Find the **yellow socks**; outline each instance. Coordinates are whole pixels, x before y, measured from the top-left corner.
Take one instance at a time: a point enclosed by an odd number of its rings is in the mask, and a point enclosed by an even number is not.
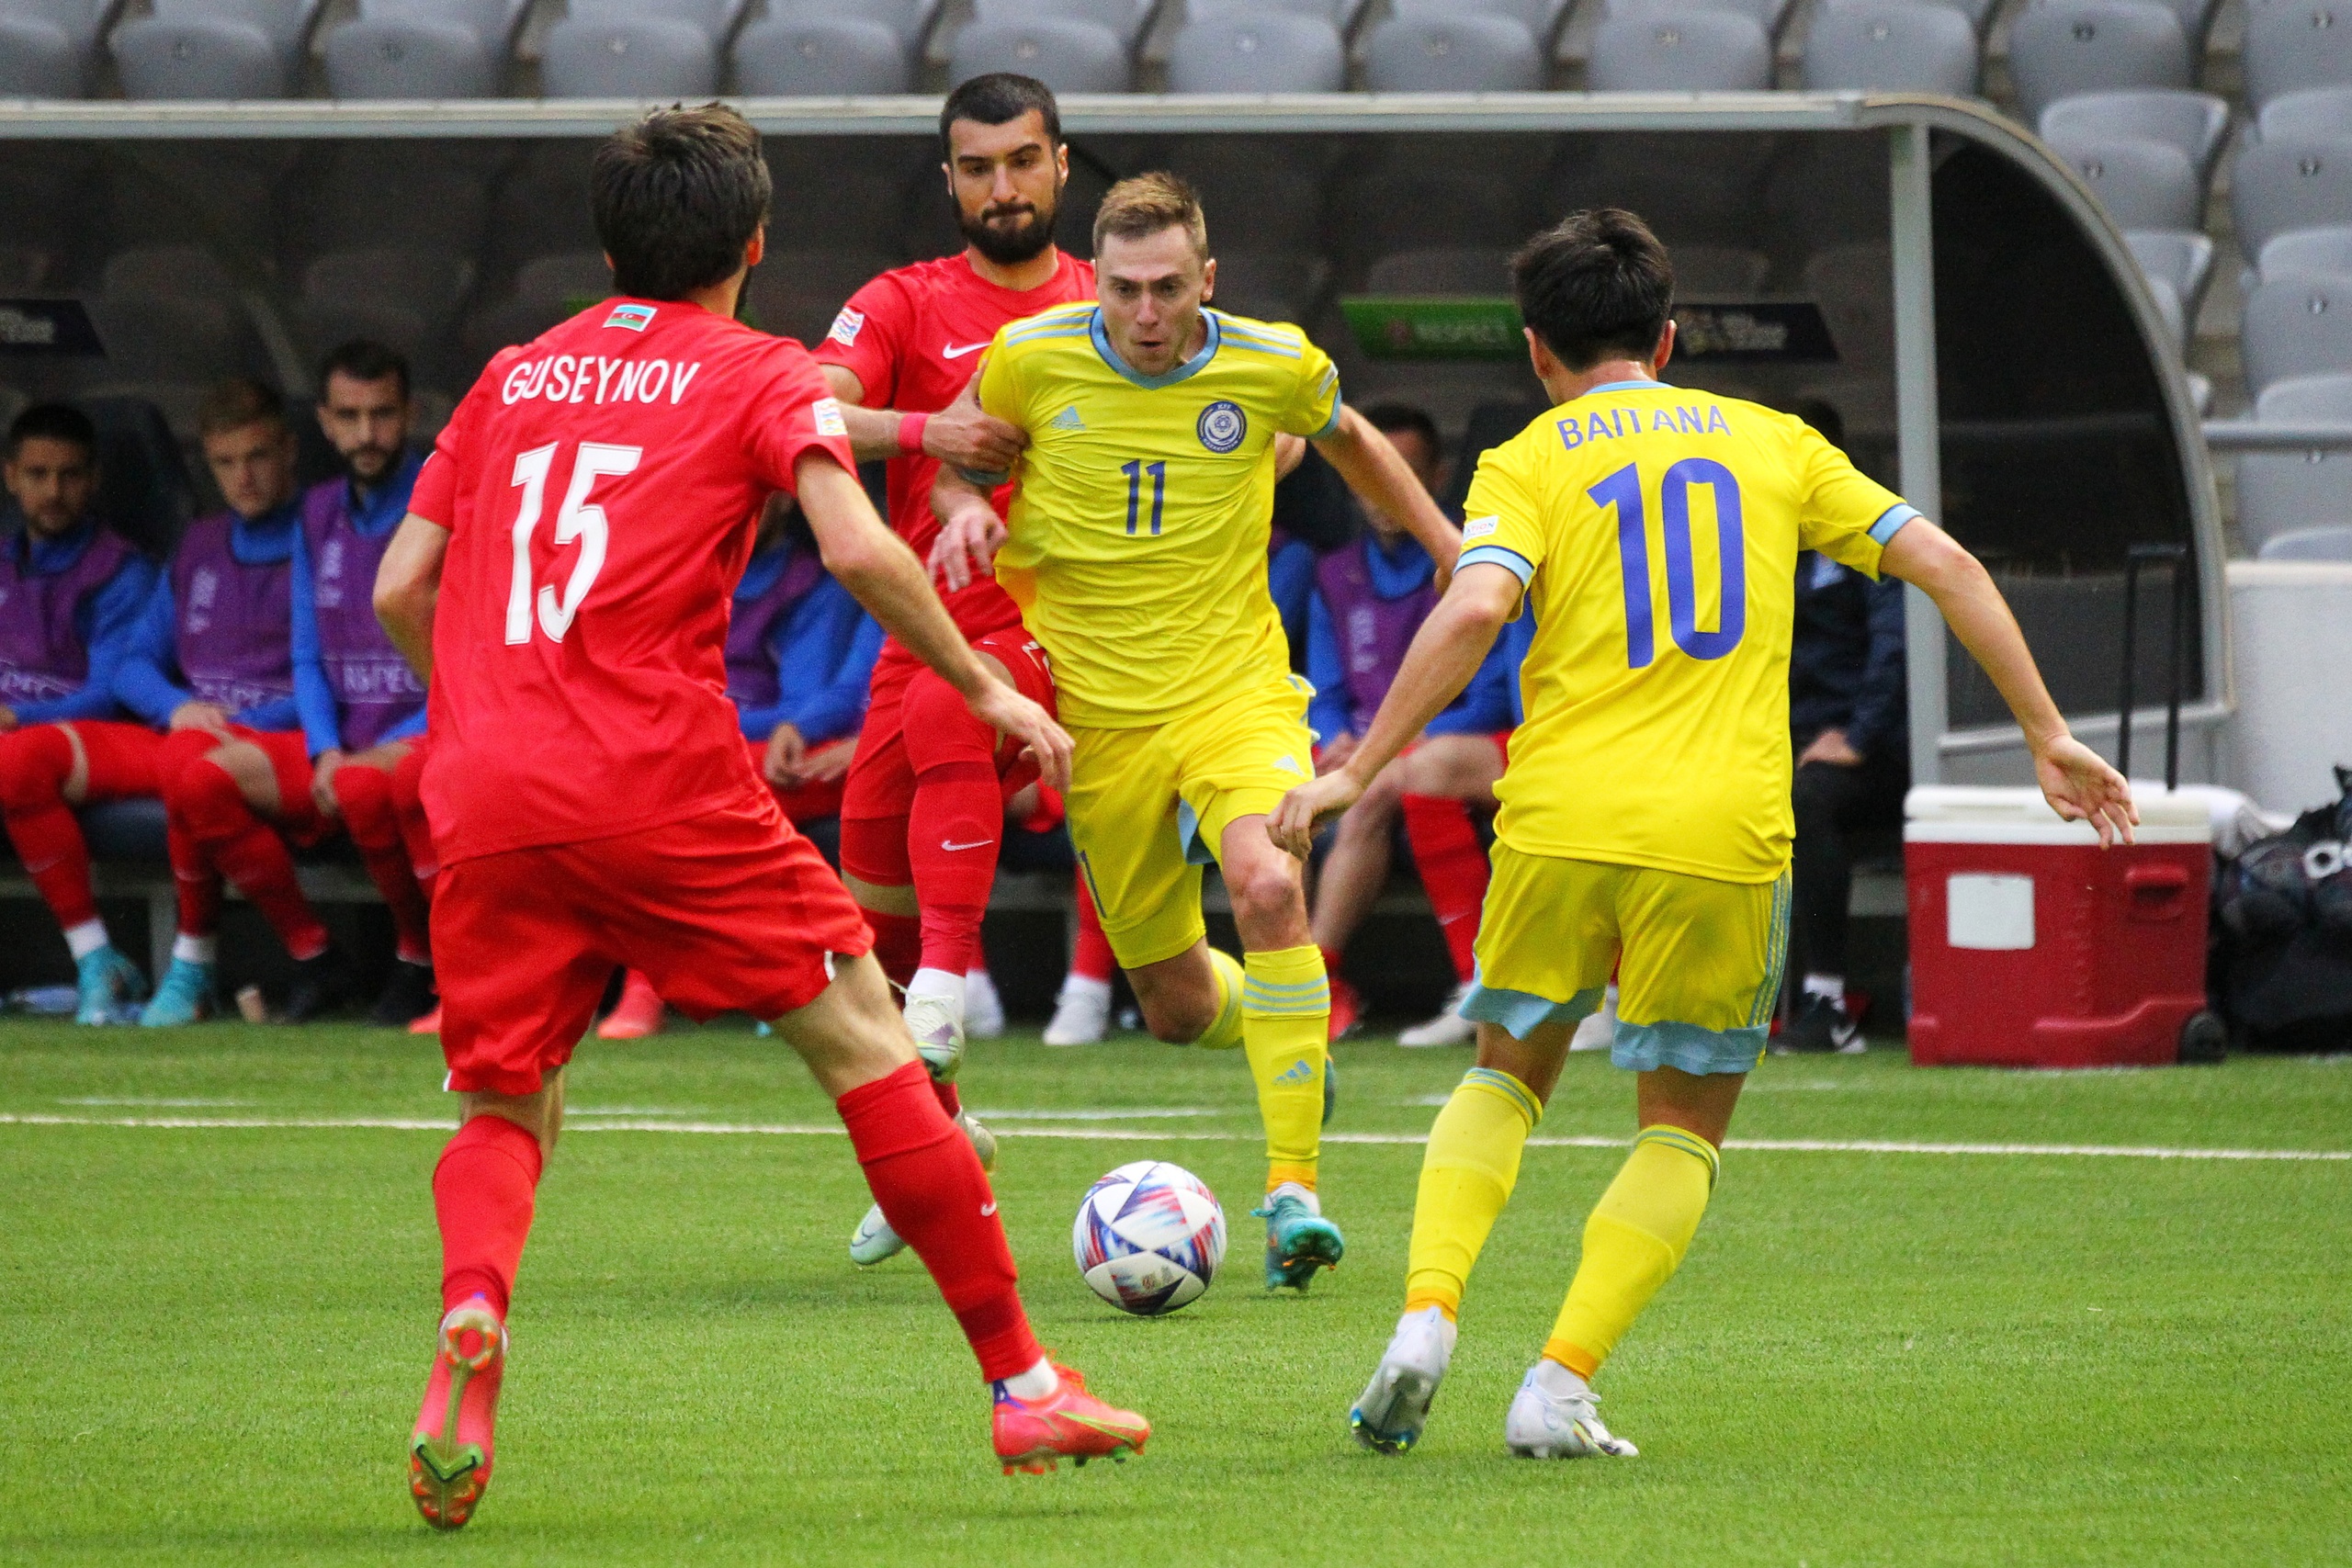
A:
[[[1500,1070],[1474,1066],[1454,1091],[1432,1124],[1419,1180],[1409,1250],[1406,1308],[1408,1314],[1436,1304],[1450,1320],[1457,1316],[1467,1277],[1515,1184],[1525,1140],[1542,1115],[1543,1106],[1524,1085]]]
[[[1246,953],[1240,1010],[1242,1042],[1257,1090],[1267,1139],[1270,1191],[1283,1181],[1294,1181],[1312,1191],[1316,1183],[1329,1013],[1329,988],[1320,951],[1307,944],[1286,949]]]
[[[1649,1300],[1675,1271],[1703,1214],[1719,1168],[1719,1153],[1712,1144],[1680,1128],[1657,1124],[1641,1131],[1629,1157],[1591,1213],[1585,1227],[1581,1261],[1543,1356],[1589,1380]]]
[[[1240,963],[1221,950],[1211,947],[1208,951],[1218,990],[1219,1011],[1206,1031],[1192,1043],[1199,1050],[1224,1050],[1240,1046],[1243,1043],[1241,1002],[1246,978]]]

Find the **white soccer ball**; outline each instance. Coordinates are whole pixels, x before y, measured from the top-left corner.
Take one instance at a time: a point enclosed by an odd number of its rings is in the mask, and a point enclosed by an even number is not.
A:
[[[1087,1285],[1106,1302],[1134,1315],[1161,1315],[1188,1304],[1204,1292],[1224,1256],[1227,1235],[1225,1215],[1213,1192],[1191,1172],[1170,1163],[1147,1160],[1125,1164],[1093,1183],[1080,1206],[1072,1233],[1076,1264]]]

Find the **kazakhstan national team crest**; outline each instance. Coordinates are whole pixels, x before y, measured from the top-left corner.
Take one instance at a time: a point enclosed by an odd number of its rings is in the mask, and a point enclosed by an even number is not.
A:
[[[1197,433],[1204,446],[1212,453],[1225,455],[1235,451],[1243,441],[1247,428],[1246,417],[1241,409],[1232,401],[1221,400],[1204,407],[1197,423]]]

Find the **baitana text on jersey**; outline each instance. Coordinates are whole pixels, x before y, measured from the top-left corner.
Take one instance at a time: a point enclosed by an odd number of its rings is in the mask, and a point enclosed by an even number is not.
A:
[[[1645,434],[1642,408],[1621,408],[1593,412],[1582,419],[1574,414],[1555,422],[1565,447],[1574,449],[1591,441]],[[1720,407],[1682,406],[1676,409],[1651,409],[1647,432],[1695,434],[1731,433]]]
[[[553,403],[658,402],[666,393],[669,403],[677,404],[702,368],[700,362],[673,366],[668,359],[657,358],[642,361],[591,355],[560,355],[545,360],[527,361],[511,367],[501,387],[505,404],[542,398]]]

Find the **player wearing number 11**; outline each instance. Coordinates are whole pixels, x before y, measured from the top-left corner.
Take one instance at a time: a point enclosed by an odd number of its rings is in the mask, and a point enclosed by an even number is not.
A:
[[[1291,793],[1271,823],[1277,842],[1302,847],[1316,818],[1344,807],[1469,680],[1503,624],[1527,605],[1537,624],[1521,674],[1526,713],[1500,784],[1494,870],[1477,941],[1478,977],[1461,1010],[1478,1024],[1478,1061],[1437,1118],[1427,1146],[1410,1245],[1405,1314],[1351,1419],[1360,1442],[1393,1453],[1417,1440],[1451,1355],[1465,1280],[1514,1184],[1523,1145],[1556,1081],[1575,1025],[1597,1007],[1614,964],[1621,975],[1613,1062],[1636,1072],[1639,1131],[1630,1157],[1589,1217],[1580,1263],[1555,1325],[1505,1417],[1507,1446],[1537,1458],[1635,1452],[1598,1420],[1589,1379],[1682,1257],[1716,1183],[1720,1149],[1746,1074],[1759,1058],[1785,953],[1792,821],[1788,696],[1796,557],[1811,548],[1874,577],[1888,572],[1927,592],[2010,705],[2053,808],[2128,840],[2135,815],[2124,780],[2069,734],[1996,588],[1974,558],[1792,416],[1659,381],[1675,344],[1666,251],[1632,213],[1603,209],[1577,214],[1532,240],[1512,262],[1533,368],[1555,406],[1480,460],[1455,583],[1422,627],[1360,748],[1343,767]]]

